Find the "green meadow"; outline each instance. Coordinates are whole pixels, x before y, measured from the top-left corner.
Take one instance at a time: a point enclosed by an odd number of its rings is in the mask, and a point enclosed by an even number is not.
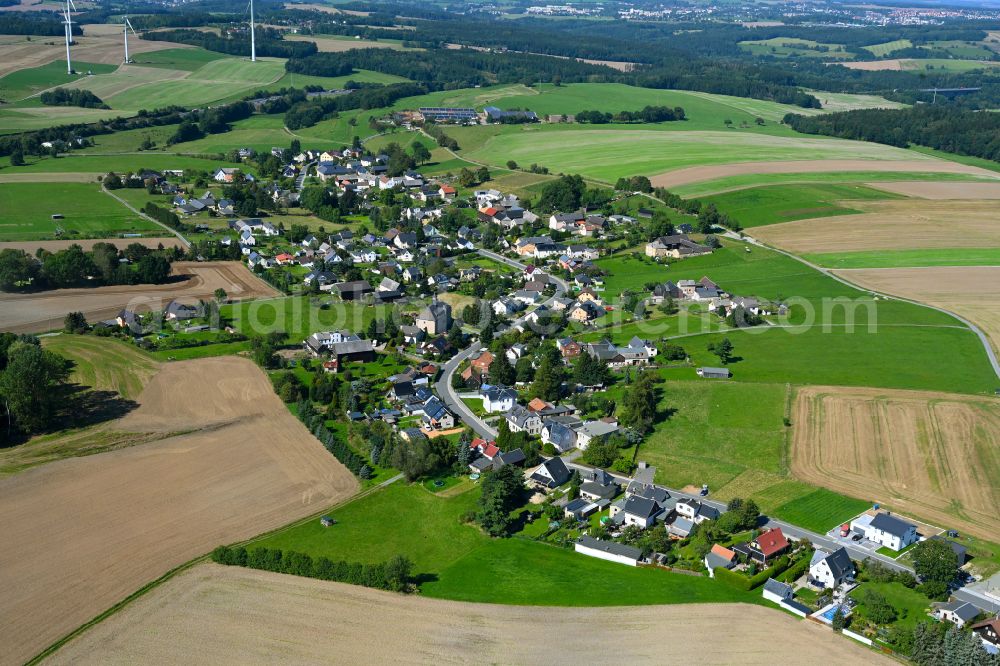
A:
[[[935,390],[965,393],[992,393],[997,381],[978,338],[953,317],[931,309],[895,300],[874,300],[864,292],[838,282],[790,257],[756,246],[747,253],[743,244],[726,240],[722,248],[709,255],[682,260],[668,265],[658,265],[638,257],[616,257],[597,261],[612,274],[606,280],[606,294],[615,295],[624,289],[643,290],[644,283],[671,280],[710,278],[731,294],[784,301],[791,305],[788,315],[777,321],[777,325],[710,333],[678,329],[678,318],[658,318],[634,324],[612,336],[616,340],[636,334],[646,338],[671,338],[687,350],[695,366],[718,365],[718,359],[707,351],[707,344],[729,336],[736,348],[737,360],[731,367],[737,382],[837,385]],[[695,375],[692,367],[665,370],[670,379],[690,379]],[[605,336],[597,331],[586,338]]]
[[[344,303],[337,301],[330,295],[318,296],[297,296],[257,300],[222,306],[220,312],[223,318],[230,320],[232,326],[245,335],[257,335],[278,331],[286,333],[290,343],[302,341],[314,332],[341,328],[356,331],[364,331],[375,316],[377,308],[357,303]]]
[[[713,204],[720,210],[739,222],[745,228],[796,220],[856,213],[862,212],[851,207],[851,202],[905,198],[898,195],[858,184],[795,184],[754,187],[702,198],[703,202]]]
[[[10,103],[35,94],[52,87],[69,84],[75,82],[91,80],[96,77],[88,77],[85,73],[89,71],[97,75],[103,75],[115,71],[118,66],[83,62],[74,62],[74,69],[83,74],[67,75],[65,60],[57,60],[43,66],[18,70],[0,78],[0,99]]]
[[[776,37],[770,39],[739,42],[740,48],[753,55],[781,58],[800,57],[830,59],[852,59],[855,55],[848,51],[843,44],[823,43],[805,39],[788,37]]]
[[[1000,266],[1000,248],[936,248],[932,249],[861,251],[853,252],[803,254],[803,258],[820,266],[836,269],[925,267],[936,266]]]
[[[18,167],[12,167],[7,157],[0,158],[0,174],[13,173],[85,173],[102,174],[112,171],[120,173],[146,168],[158,170],[171,169],[197,169],[211,172],[221,167],[232,165],[228,161],[154,152],[119,155],[82,153],[74,153],[68,156],[55,158],[50,157],[38,158],[26,156],[26,165]],[[54,184],[50,187],[60,187],[62,184]]]
[[[411,559],[424,596],[490,603],[565,606],[600,606],[737,601],[760,604],[759,594],[743,593],[704,577],[687,576],[649,568],[634,568],[595,559],[518,535],[507,539],[490,539],[475,526],[461,522],[462,516],[475,509],[479,491],[476,487],[454,495],[449,492],[433,493],[420,484],[409,485],[399,482],[330,512],[338,524],[326,529],[314,518],[252,542],[249,547],[259,546],[283,549],[350,561],[379,562],[401,553]]]
[[[869,505],[867,501],[849,498],[824,489],[817,489],[790,477],[785,456],[787,429],[782,422],[790,397],[788,386],[780,383],[751,385],[734,382],[717,382],[698,379],[665,382],[659,407],[664,418],[640,446],[637,458],[657,467],[656,480],[670,487],[681,488],[708,484],[713,498],[727,501],[734,497],[753,498],[768,515],[791,521],[798,525],[823,532],[836,524],[856,515]]]
[[[162,228],[132,213],[110,196],[102,192],[97,184],[75,183],[9,183],[0,186],[0,241],[16,241],[53,239],[57,237],[57,230],[62,230],[61,238],[108,238],[127,233],[163,232]],[[51,220],[52,214],[61,214],[65,219]]]
[[[132,63],[138,66],[170,69],[177,70],[195,71],[210,62],[230,58],[230,56],[200,48],[176,48],[137,54],[132,57]]]
[[[566,125],[529,125],[477,128],[465,128],[463,132],[452,131],[462,148],[462,156],[475,161],[501,165],[512,159],[522,165],[537,163],[557,172],[576,173],[610,182],[637,174],[652,175],[681,168],[741,162],[834,159],[911,160],[916,154],[905,150],[877,144],[840,140],[768,135],[736,129],[715,131],[666,132],[645,128]]]
[[[862,47],[866,51],[879,58],[887,56],[893,52],[898,50],[912,47],[913,43],[908,39],[901,39]]]

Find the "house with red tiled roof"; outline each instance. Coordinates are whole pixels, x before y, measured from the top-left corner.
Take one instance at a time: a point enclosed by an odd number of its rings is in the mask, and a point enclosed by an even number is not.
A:
[[[772,560],[785,553],[791,546],[779,527],[764,530],[754,539],[748,542],[734,546],[733,550],[750,559],[764,565],[768,565]]]
[[[494,355],[489,351],[484,351],[479,356],[472,360],[470,365],[476,373],[483,374],[488,373],[490,367],[494,359]]]

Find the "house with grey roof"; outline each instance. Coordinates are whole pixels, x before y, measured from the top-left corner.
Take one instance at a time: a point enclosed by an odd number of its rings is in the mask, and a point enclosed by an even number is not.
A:
[[[560,457],[554,457],[542,462],[532,473],[529,478],[531,482],[546,488],[555,488],[565,483],[569,480],[571,475],[566,465]]]
[[[846,549],[842,547],[831,552],[819,549],[815,551],[810,563],[809,572],[809,582],[815,586],[827,589],[835,589],[845,582],[853,578],[856,572],[855,566]]]
[[[506,417],[507,422],[511,432],[527,432],[529,435],[536,436],[540,435],[542,430],[542,419],[537,413],[533,412],[522,406],[515,404]]]
[[[874,516],[867,514],[863,514],[852,521],[850,525],[853,532],[860,533],[866,539],[896,551],[900,551],[918,540],[917,526],[899,518],[887,512],[879,512]]]
[[[665,514],[661,506],[652,500],[634,495],[612,506],[610,516],[615,523],[625,526],[635,525],[644,529],[651,526]]]
[[[543,423],[541,437],[543,444],[551,444],[559,453],[563,453],[575,447],[576,445],[576,433],[570,426],[553,419],[546,419]]]
[[[981,612],[979,608],[970,603],[962,601],[957,600],[935,606],[934,616],[943,621],[951,622],[961,628],[976,618]]]
[[[617,432],[619,428],[617,421],[613,419],[607,420],[602,419],[598,420],[585,422],[576,428],[576,447],[582,450],[587,449],[592,442],[601,440],[606,438]]]
[[[499,385],[484,385],[480,389],[480,394],[483,404],[483,408],[487,413],[506,412],[510,411],[516,402],[517,398],[517,392],[510,388]]]
[[[791,600],[794,596],[794,591],[791,585],[777,581],[770,577],[764,584],[763,589],[762,596],[770,601],[780,604]]]
[[[633,566],[637,566],[642,557],[642,553],[640,549],[611,541],[596,539],[588,535],[584,535],[579,538],[574,547],[575,551],[587,555],[601,559]]]

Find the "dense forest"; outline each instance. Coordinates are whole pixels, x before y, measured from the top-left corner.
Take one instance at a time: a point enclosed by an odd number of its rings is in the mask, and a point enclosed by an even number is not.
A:
[[[647,106],[638,111],[622,111],[615,113],[606,113],[595,110],[586,110],[575,114],[575,122],[595,124],[622,123],[655,123],[685,120],[685,110],[681,107]]]
[[[292,130],[314,125],[324,119],[333,117],[338,113],[345,110],[383,108],[391,106],[399,99],[427,93],[427,88],[421,85],[412,83],[401,83],[385,86],[377,86],[360,88],[349,94],[327,97],[319,97],[309,100],[302,100],[291,104],[285,115],[285,126]]]
[[[65,28],[61,18],[56,18],[52,15],[41,13],[35,13],[31,14],[18,12],[0,14],[0,34],[16,35],[65,36]],[[72,29],[72,35],[83,35],[83,30],[79,24],[73,24]]]
[[[211,51],[239,56],[250,56],[250,41],[245,38],[227,38],[212,33],[189,29],[177,29],[143,33],[143,40],[166,41],[198,46]],[[262,57],[303,58],[317,52],[317,48],[314,42],[291,42],[282,40],[276,30],[258,27],[256,31],[256,55]]]
[[[920,105],[904,109],[877,109],[857,110],[809,117],[793,114],[785,116],[784,122],[800,132],[876,142],[901,147],[916,144],[958,154],[985,158],[1000,162],[1000,114],[960,110],[943,106]]]
[[[397,51],[377,48],[368,48],[336,53],[321,53],[304,58],[293,58],[285,64],[289,72],[321,76],[341,76],[353,69],[366,69],[399,76],[428,85],[432,89],[453,89],[500,83],[551,81],[558,79],[567,82],[581,82],[591,80],[605,80],[614,76],[615,71],[607,67],[570,60],[525,54],[504,53],[493,54],[470,50]]]
[[[43,92],[40,96],[40,100],[44,105],[55,106],[74,106],[86,108],[105,109],[110,109],[102,100],[89,90],[56,88],[54,90]]]

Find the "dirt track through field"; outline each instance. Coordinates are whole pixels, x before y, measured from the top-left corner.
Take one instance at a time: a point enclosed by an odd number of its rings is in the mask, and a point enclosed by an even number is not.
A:
[[[1000,199],[1000,183],[978,182],[943,182],[899,181],[897,182],[883,182],[867,183],[871,187],[910,197],[934,200],[995,200]]]
[[[891,661],[825,629],[774,610],[756,606],[725,604],[600,608],[551,608],[504,606],[445,601],[382,592],[354,586],[206,563],[186,572],[94,628],[52,655],[53,664],[199,663],[224,664],[297,663],[541,664],[622,663],[773,664],[775,652],[792,656],[795,664],[883,664]]]
[[[856,497],[886,504],[896,511],[910,513],[942,526],[993,540],[1000,531],[1000,517],[995,509],[1000,501],[1000,452],[995,443],[1000,440],[1000,399],[925,392],[836,387],[807,387],[798,390],[795,401],[791,470],[801,480]]]
[[[995,351],[1000,355],[1000,266],[981,266],[953,267],[935,267],[837,270],[833,272],[858,285],[888,294],[902,297],[937,306],[962,316],[979,326],[989,338]]]
[[[87,289],[64,289],[22,294],[0,292],[0,330],[22,333],[38,332],[60,328],[65,315],[72,311],[82,311],[90,322],[114,318],[125,306],[144,312],[163,308],[173,299],[195,304],[199,299],[212,297],[216,288],[223,288],[230,299],[240,299],[279,296],[276,290],[255,276],[240,262],[174,262],[172,275],[188,277],[178,282],[159,285],[106,286]]]
[[[5,536],[0,541],[0,627],[1,663],[20,663],[157,577],[218,545],[245,539],[319,510],[356,492],[356,479],[297,421],[275,395],[265,374],[247,359],[224,357],[166,364],[141,394],[139,408],[115,424],[115,429],[148,432],[191,432],[122,450],[46,464],[0,480],[0,521]]]
[[[757,227],[752,231],[755,238],[796,254],[882,250],[997,247],[1000,243],[1000,222],[996,203],[988,201],[960,201],[895,200],[851,202],[851,206],[863,213],[801,220]]]
[[[813,160],[735,163],[722,165],[690,167],[671,171],[651,177],[653,187],[673,188],[694,183],[749,174],[792,174],[838,172],[842,171],[955,173],[976,175],[1000,179],[1000,174],[985,169],[942,160],[928,158],[907,160]]]

